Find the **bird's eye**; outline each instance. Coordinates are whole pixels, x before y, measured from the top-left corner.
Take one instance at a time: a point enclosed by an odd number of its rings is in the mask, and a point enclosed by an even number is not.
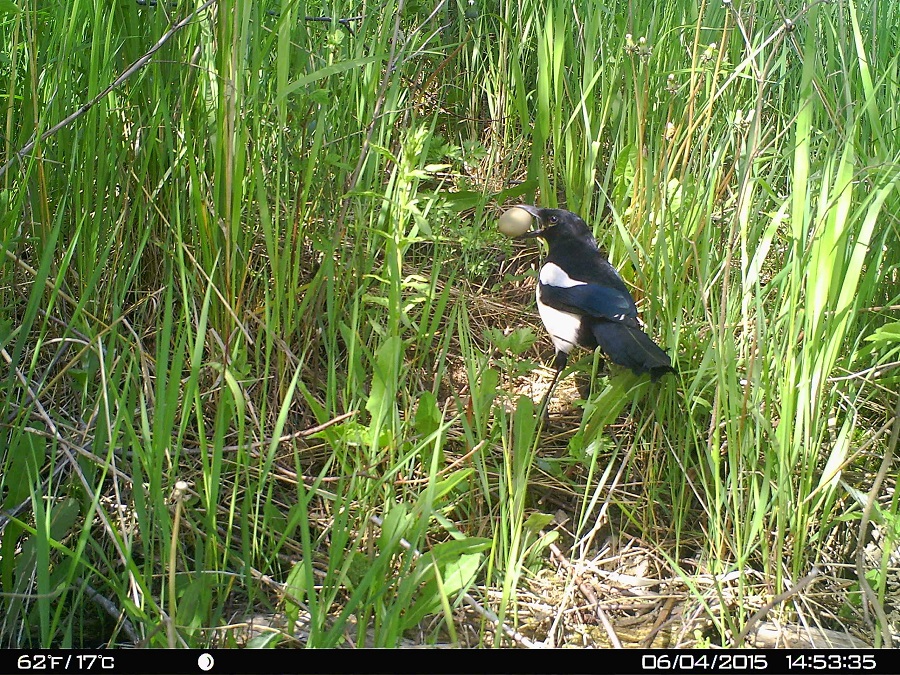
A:
[[[549,221],[551,224],[555,224],[558,223],[558,217],[554,215],[549,217]]]

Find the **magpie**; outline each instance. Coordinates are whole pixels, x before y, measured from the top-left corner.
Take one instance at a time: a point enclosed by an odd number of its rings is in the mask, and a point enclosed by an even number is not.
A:
[[[537,228],[520,235],[518,239],[541,238],[547,241],[549,252],[540,270],[536,293],[539,314],[556,350],[553,364],[556,372],[542,407],[546,404],[573,347],[577,346],[591,350],[599,346],[612,362],[631,369],[637,376],[648,372],[653,382],[668,372],[674,372],[669,356],[642,331],[635,303],[620,275],[601,252],[590,229],[578,215],[562,209],[539,208],[529,205],[518,205],[537,219]]]

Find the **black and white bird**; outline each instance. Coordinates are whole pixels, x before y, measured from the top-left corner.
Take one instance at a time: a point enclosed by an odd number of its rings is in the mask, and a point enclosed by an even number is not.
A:
[[[524,233],[517,238],[542,238],[548,243],[549,252],[540,270],[536,294],[539,313],[556,349],[554,364],[556,373],[544,400],[544,406],[574,346],[592,350],[599,346],[612,362],[630,369],[637,375],[648,373],[654,381],[668,372],[674,372],[669,356],[644,333],[638,320],[635,302],[619,274],[600,251],[594,237],[584,221],[574,213],[559,209],[546,209],[528,205],[519,205],[537,220],[537,228]]]

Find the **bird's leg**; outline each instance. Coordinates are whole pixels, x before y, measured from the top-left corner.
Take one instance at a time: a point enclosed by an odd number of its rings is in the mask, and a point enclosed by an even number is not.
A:
[[[562,351],[557,351],[553,363],[555,369],[555,373],[550,385],[540,405],[540,413],[541,417],[549,418],[549,403],[550,397],[557,383],[561,373],[567,364],[568,355]]]

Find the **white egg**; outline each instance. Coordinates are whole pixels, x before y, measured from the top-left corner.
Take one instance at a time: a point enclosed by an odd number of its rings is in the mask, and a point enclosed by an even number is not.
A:
[[[522,208],[517,207],[513,207],[504,212],[500,217],[498,223],[498,228],[500,232],[509,237],[513,237],[520,236],[531,229],[533,220],[532,215]]]

